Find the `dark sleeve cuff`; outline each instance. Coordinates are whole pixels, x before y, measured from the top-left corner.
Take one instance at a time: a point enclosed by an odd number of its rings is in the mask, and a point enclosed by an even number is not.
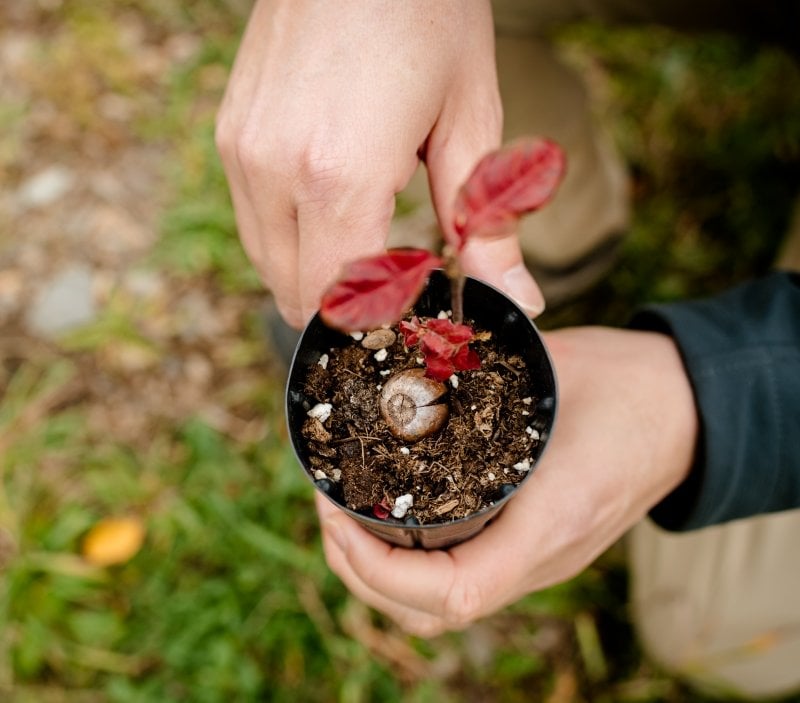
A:
[[[636,313],[630,327],[669,334],[676,341],[695,395],[700,424],[695,464],[686,480],[651,511],[650,516],[659,526],[672,531],[686,531],[754,515],[800,507],[800,275],[780,272],[737,287],[711,299],[650,306]]]

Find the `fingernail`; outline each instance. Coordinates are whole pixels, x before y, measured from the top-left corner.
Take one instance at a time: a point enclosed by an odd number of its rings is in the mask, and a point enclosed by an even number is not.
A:
[[[526,312],[529,316],[534,317],[542,313],[545,308],[545,302],[540,290],[524,264],[520,263],[508,270],[503,277],[504,289]]]
[[[335,519],[329,519],[324,524],[324,528],[327,534],[342,551],[345,551],[347,547],[347,540],[345,531],[341,525],[339,525]]]

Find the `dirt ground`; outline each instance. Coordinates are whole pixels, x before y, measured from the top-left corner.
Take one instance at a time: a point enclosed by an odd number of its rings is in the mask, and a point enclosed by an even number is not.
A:
[[[234,345],[253,297],[221,296],[214,285],[197,279],[189,283],[151,261],[166,203],[176,198],[175,168],[185,157],[179,133],[170,122],[171,110],[188,119],[185,129],[208,127],[227,75],[212,65],[203,76],[204,83],[186,107],[170,105],[176,94],[170,78],[195,60],[202,44],[196,27],[159,26],[134,9],[93,13],[90,7],[67,7],[57,2],[10,2],[0,7],[0,83],[3,87],[0,115],[0,349],[4,364],[2,382],[24,356],[57,356],[66,346],[72,351],[90,348],[91,353],[76,356],[83,376],[75,393],[95,406],[91,415],[97,435],[136,443],[145,442],[154,423],[203,411],[218,425],[247,436],[258,431],[214,400],[210,392],[227,365],[214,362]],[[88,325],[116,324],[133,325],[135,329],[108,334],[107,344],[79,338],[69,343],[71,333]]]

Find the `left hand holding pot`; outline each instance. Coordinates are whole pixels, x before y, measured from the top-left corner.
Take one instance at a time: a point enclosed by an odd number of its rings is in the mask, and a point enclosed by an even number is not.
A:
[[[390,545],[373,536],[323,498],[316,498],[322,526],[326,560],[355,596],[389,616],[410,633],[425,637],[463,628],[531,593],[564,581],[579,573],[686,478],[694,456],[698,421],[693,395],[678,353],[670,337],[655,333],[596,328],[567,329],[546,335],[561,387],[561,405],[554,435],[535,472],[494,522],[472,539],[446,551],[411,550]]]

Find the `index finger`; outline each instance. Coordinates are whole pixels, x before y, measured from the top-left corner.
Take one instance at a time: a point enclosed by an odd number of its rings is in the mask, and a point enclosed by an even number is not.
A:
[[[506,604],[517,597],[516,590],[512,597],[501,597],[504,591],[503,583],[520,581],[520,560],[513,552],[519,548],[517,540],[504,538],[492,524],[473,539],[448,551],[408,549],[387,544],[368,533],[354,521],[326,501],[319,500],[319,507],[323,525],[345,554],[351,572],[366,587],[400,606],[440,618],[452,628],[462,627]]]
[[[395,205],[395,193],[391,185],[373,183],[355,186],[344,183],[331,184],[331,193],[316,199],[308,199],[297,206],[297,223],[299,235],[298,264],[298,284],[301,309],[306,320],[317,310],[323,293],[341,273],[343,265],[355,259],[376,254],[384,250]]]

